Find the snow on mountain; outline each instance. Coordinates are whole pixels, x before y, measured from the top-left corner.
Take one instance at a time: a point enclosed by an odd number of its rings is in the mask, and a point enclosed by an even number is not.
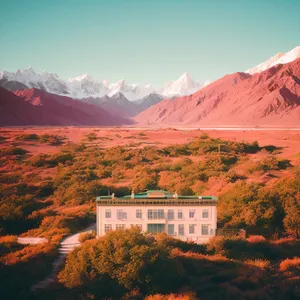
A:
[[[81,99],[87,97],[101,97],[107,94],[109,91],[108,89],[102,82],[94,80],[94,79],[91,75],[87,73],[77,77],[69,79],[68,83],[70,94],[73,98],[76,98]]]
[[[166,97],[179,96],[188,95],[193,93],[200,89],[203,85],[200,84],[194,81],[190,75],[186,72],[175,81],[171,83],[165,85],[165,88],[162,94],[162,95]]]
[[[136,84],[132,84],[130,85],[125,82],[126,81],[122,79],[115,83],[109,84],[110,93],[107,95],[111,97],[116,94],[121,93],[130,101],[134,101],[140,99],[153,92],[154,92],[154,89],[151,84],[150,84],[143,86]]]
[[[32,67],[21,70],[17,70],[15,73],[4,71],[0,73],[0,85],[8,89],[8,90],[12,90],[17,87],[21,87],[21,89],[28,88],[35,88],[45,90],[51,93],[61,95],[65,95],[69,93],[68,87],[65,81],[59,78],[57,74],[53,74],[46,72],[41,73],[43,74],[38,74],[34,71]]]
[[[270,58],[257,66],[247,70],[246,73],[252,74],[261,72],[268,69],[273,66],[280,64],[285,64],[293,61],[300,57],[300,46],[298,46],[286,53],[281,52]]]
[[[51,93],[59,95],[65,95],[77,99],[84,99],[92,97],[96,98],[100,98],[107,94],[110,97],[121,94],[125,96],[130,101],[135,101],[146,97],[154,93],[160,95],[164,98],[182,96],[191,94],[200,89],[203,85],[200,84],[194,81],[188,73],[185,73],[176,80],[166,84],[162,87],[154,87],[150,84],[145,85],[133,84],[129,84],[123,79],[111,84],[108,80],[99,81],[95,79],[88,73],[83,75],[65,80],[61,79],[58,75],[46,72],[38,74],[30,67],[25,69],[16,71],[15,73],[6,71],[0,72],[0,86],[1,86],[11,91],[33,88],[44,90]]]
[[[173,99],[165,99],[143,111],[134,118],[140,125],[159,124],[182,126],[207,126],[211,127],[234,126],[273,126],[294,127],[300,125],[300,86],[299,82],[300,74],[300,58],[289,63],[275,66],[262,72],[253,75],[246,73],[235,73],[222,77],[191,95]]]

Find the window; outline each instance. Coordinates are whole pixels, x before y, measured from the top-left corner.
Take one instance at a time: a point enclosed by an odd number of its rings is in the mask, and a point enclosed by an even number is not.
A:
[[[136,218],[137,218],[141,219],[142,217],[142,210],[140,209],[136,209]]]
[[[201,225],[201,234],[204,235],[209,235],[209,225]]]
[[[174,224],[168,224],[168,235],[174,235]]]
[[[183,236],[184,234],[184,224],[179,224],[178,227],[178,235]]]
[[[123,210],[121,209],[117,209],[117,219],[122,219],[123,214]]]
[[[168,212],[168,220],[173,220],[174,218],[174,210],[173,209],[169,209]]]
[[[148,209],[148,219],[163,219],[164,217],[164,210],[162,209]]]
[[[151,233],[158,233],[165,232],[165,224],[147,224],[147,231]]]
[[[124,230],[125,228],[125,224],[116,224],[116,230]]]
[[[209,216],[209,209],[203,209],[202,212],[202,218],[208,218]]]
[[[124,212],[123,209],[117,209],[117,219],[127,219],[127,212]]]
[[[183,218],[183,214],[181,209],[179,209],[178,212],[178,219],[182,219]]]
[[[164,217],[164,210],[162,209],[158,209],[158,219],[163,219]]]
[[[190,234],[194,234],[195,232],[195,230],[196,224],[189,224],[189,232]]]
[[[107,232],[112,230],[112,224],[105,224],[105,227],[104,230],[106,234]]]
[[[195,209],[190,209],[189,212],[189,218],[195,218]]]
[[[105,212],[105,218],[111,218],[111,209],[106,209]]]
[[[148,211],[148,219],[153,219],[153,211],[154,210],[150,209]]]

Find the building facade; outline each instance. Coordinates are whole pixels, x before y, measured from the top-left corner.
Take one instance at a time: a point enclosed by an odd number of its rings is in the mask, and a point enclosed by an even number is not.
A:
[[[207,242],[209,238],[215,235],[217,227],[217,198],[212,196],[181,196],[176,193],[172,194],[165,191],[157,190],[136,194],[132,193],[131,195],[120,198],[114,196],[114,193],[110,196],[101,196],[96,198],[97,232],[97,236],[103,236],[107,232],[111,230],[124,229],[134,226],[139,226],[143,232],[157,233],[164,232],[168,235],[184,241],[192,241],[198,243],[203,243]]]

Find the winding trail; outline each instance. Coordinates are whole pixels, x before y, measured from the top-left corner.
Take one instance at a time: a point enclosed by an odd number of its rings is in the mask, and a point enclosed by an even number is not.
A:
[[[60,242],[59,249],[59,254],[52,264],[52,269],[51,274],[42,280],[38,282],[31,287],[31,292],[35,292],[40,289],[44,289],[48,287],[51,283],[55,282],[56,278],[56,276],[62,263],[64,262],[66,255],[76,247],[80,246],[80,243],[78,239],[80,234],[82,233],[89,232],[96,230],[96,222],[85,229],[75,234],[66,237]]]

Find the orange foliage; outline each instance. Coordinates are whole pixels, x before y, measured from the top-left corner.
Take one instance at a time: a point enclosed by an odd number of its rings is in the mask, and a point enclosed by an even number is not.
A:
[[[281,272],[294,271],[298,271],[300,275],[300,257],[295,257],[292,259],[286,259],[281,262],[279,268]]]
[[[55,248],[53,244],[48,243],[46,244],[30,245],[26,246],[20,250],[13,253],[10,253],[1,257],[1,262],[6,265],[13,265],[20,262],[26,262],[30,259],[36,257],[41,254],[48,254],[52,253],[53,254],[55,250]]]
[[[264,237],[260,235],[250,235],[246,240],[250,243],[259,243],[264,242],[266,241],[265,237]]]
[[[171,294],[164,295],[160,294],[152,295],[146,297],[145,300],[193,300],[197,299],[194,293],[177,294],[173,294],[173,293]]]
[[[4,236],[1,236],[0,239],[0,245],[1,243],[4,244],[10,244],[17,243],[17,237],[12,235],[8,235]]]

